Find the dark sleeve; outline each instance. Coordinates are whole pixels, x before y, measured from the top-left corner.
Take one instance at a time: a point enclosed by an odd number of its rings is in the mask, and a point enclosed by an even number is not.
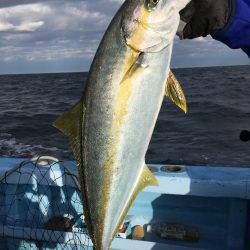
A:
[[[241,48],[250,58],[250,0],[231,0],[231,15],[228,23],[226,27],[225,27],[214,35],[212,35],[214,39],[218,40],[224,43],[230,47],[231,48],[236,49]]]

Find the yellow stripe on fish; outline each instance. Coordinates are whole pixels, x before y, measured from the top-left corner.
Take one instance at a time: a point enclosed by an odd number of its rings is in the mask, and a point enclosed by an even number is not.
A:
[[[105,218],[105,213],[107,210],[107,205],[110,198],[108,190],[110,189],[111,181],[115,176],[120,174],[109,170],[114,166],[116,158],[118,155],[118,148],[121,135],[122,131],[122,125],[128,112],[128,108],[130,99],[132,95],[133,84],[136,82],[136,78],[143,68],[139,66],[135,66],[138,59],[140,55],[140,52],[133,49],[130,49],[126,58],[124,62],[123,77],[122,81],[120,82],[118,92],[115,101],[114,115],[112,123],[112,127],[110,132],[113,136],[111,137],[113,138],[110,142],[108,155],[103,167],[104,169],[104,173],[108,173],[114,172],[113,176],[109,174],[105,175],[103,182],[103,194],[100,208],[100,212]],[[138,23],[138,25],[131,35],[130,42],[138,47],[144,42],[143,34],[145,27],[144,25]],[[143,10],[143,23],[146,23],[148,16],[148,12]],[[105,220],[101,221],[104,225]],[[103,226],[100,227],[103,228]]]
[[[127,58],[126,57],[123,73],[124,77],[121,83],[120,82],[118,93],[116,98],[116,102],[113,122],[114,126],[120,126],[122,123],[127,112],[127,108],[130,96],[131,96],[132,92],[132,87],[134,76],[135,75],[130,75],[129,72],[137,60],[139,55],[139,53],[132,50],[131,50]]]
[[[102,215],[101,217],[105,218],[105,216],[107,209],[108,202],[110,198],[108,189],[110,190],[111,180],[115,177],[109,174],[107,174],[112,172],[117,175],[120,173],[115,173],[109,170],[114,166],[118,151],[118,146],[120,135],[122,130],[121,127],[126,115],[130,97],[132,94],[132,88],[133,76],[126,78],[120,83],[115,106],[114,115],[112,123],[112,128],[110,132],[113,136],[110,138],[114,138],[110,142],[108,147],[109,149],[107,153],[107,158],[103,166],[104,174],[103,184],[102,185],[103,189],[103,193],[99,210]],[[132,50],[131,49],[124,63],[123,75],[126,76],[129,71],[136,61],[138,59],[139,53]],[[105,220],[100,221],[100,228],[104,228]],[[95,239],[100,241],[101,239]]]

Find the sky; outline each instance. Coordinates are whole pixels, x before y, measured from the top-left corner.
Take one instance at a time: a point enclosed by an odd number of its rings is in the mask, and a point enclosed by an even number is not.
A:
[[[35,0],[0,0],[0,74],[4,74],[58,72],[71,72],[88,71],[90,65],[99,43],[109,23],[123,1],[121,0],[45,0],[41,1]],[[249,64],[249,58],[240,50],[231,50],[224,45],[210,38],[200,38],[193,40],[186,40],[180,41],[176,36],[172,61],[172,68],[187,67],[199,67],[208,66]]]

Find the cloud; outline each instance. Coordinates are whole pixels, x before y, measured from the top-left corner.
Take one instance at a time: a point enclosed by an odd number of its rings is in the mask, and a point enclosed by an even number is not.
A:
[[[10,23],[0,23],[0,31],[6,31],[10,30],[19,31],[34,31],[38,29],[39,27],[43,26],[44,22],[43,21],[40,21],[36,22],[25,22],[18,25],[14,25]]]
[[[0,1],[0,73],[18,73],[33,72],[58,71],[79,71],[88,70],[89,66],[104,32],[115,13],[122,4],[123,0],[94,0],[90,1],[80,0],[8,0],[10,1]],[[210,39],[201,38],[194,41],[180,41],[176,38],[175,45],[173,63],[173,67],[179,67],[221,64],[247,63],[247,58],[239,52],[233,51],[228,49],[223,45]],[[222,58],[218,61],[218,55]]]
[[[109,19],[106,13],[96,8],[92,5],[82,1],[46,1],[38,3],[30,3],[19,5],[9,6],[4,8],[0,8],[0,30],[1,34],[0,47],[1,54],[0,55],[1,61],[9,62],[14,60],[19,61],[38,63],[49,63],[53,61],[64,60],[66,64],[68,59],[80,59],[90,61],[97,47],[102,34],[104,24],[108,25]]]
[[[229,48],[224,44],[215,40],[208,36],[208,37],[204,38],[200,38],[192,40],[182,40],[176,39],[175,42],[173,55],[172,66],[177,68],[182,67],[202,67],[211,66],[232,65],[249,64],[249,59],[246,54],[239,49],[237,50],[233,50]]]
[[[28,4],[26,5],[19,5],[12,7],[0,8],[0,31],[34,31],[44,25],[44,21],[41,20],[43,15],[47,14],[47,16],[50,12],[50,8],[41,4]]]

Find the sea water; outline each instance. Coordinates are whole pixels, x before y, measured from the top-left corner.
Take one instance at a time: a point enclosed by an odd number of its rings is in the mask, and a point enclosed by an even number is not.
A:
[[[174,72],[181,84],[186,95],[188,110],[187,116],[167,99],[164,100],[158,120],[146,157],[146,161],[152,163],[162,163],[218,166],[235,166],[250,167],[250,142],[244,143],[240,141],[239,135],[242,130],[250,130],[250,66],[197,68],[187,69],[176,69]],[[56,74],[10,75],[0,75],[0,156],[19,157],[31,157],[35,155],[51,155],[63,159],[72,159],[72,154],[67,139],[56,129],[52,127],[53,121],[61,114],[67,110],[79,100],[84,89],[87,73],[62,73]]]

